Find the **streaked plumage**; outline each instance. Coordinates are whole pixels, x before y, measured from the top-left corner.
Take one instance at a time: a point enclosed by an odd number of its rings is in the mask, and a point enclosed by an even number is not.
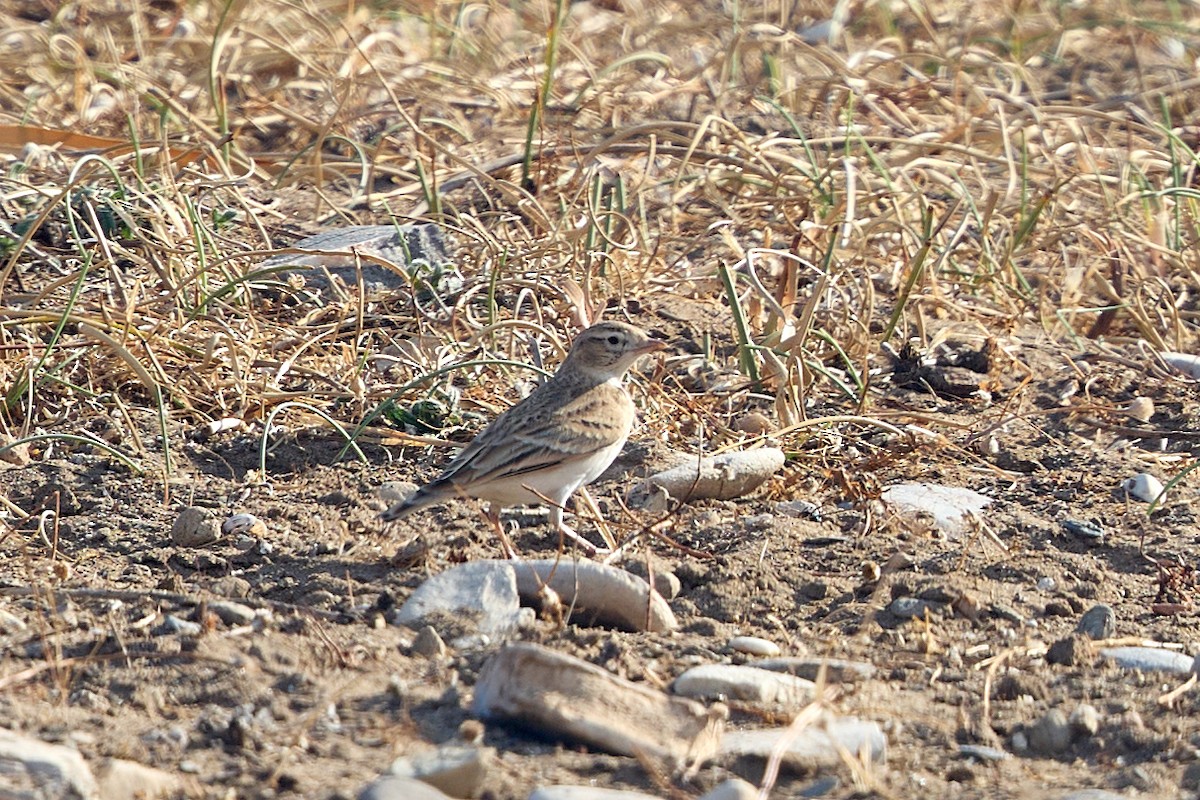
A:
[[[380,518],[390,522],[425,506],[442,503],[463,495],[490,501],[489,516],[495,521],[502,506],[545,503],[539,494],[552,501],[551,522],[559,531],[591,548],[563,523],[562,506],[579,488],[595,480],[616,458],[630,433],[635,419],[635,406],[620,381],[639,356],[664,347],[634,326],[618,322],[601,322],[579,333],[558,372],[523,400],[492,421],[446,468],[444,472],[409,498],[384,511]]]

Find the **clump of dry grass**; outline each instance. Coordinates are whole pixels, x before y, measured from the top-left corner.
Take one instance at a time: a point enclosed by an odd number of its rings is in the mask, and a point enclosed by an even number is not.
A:
[[[709,437],[736,436],[730,425],[747,407],[770,405],[794,448],[810,437],[809,415],[868,414],[882,347],[954,333],[978,339],[1036,335],[1071,347],[1088,337],[1194,350],[1197,220],[1192,55],[1198,31],[1164,5],[1026,3],[1013,13],[947,5],[869,4],[853,8],[830,42],[811,43],[798,33],[835,15],[832,2],[697,6],[659,0],[619,3],[423,3],[397,10],[314,1],[305,3],[152,4],[130,18],[120,3],[65,4],[52,15],[33,2],[2,18],[0,122],[112,137],[127,146],[84,155],[76,145],[12,147],[0,185],[0,429],[14,439],[49,431],[82,433],[166,472],[186,428],[220,416],[262,421],[279,404],[300,399],[353,427],[402,387],[407,402],[450,387],[425,375],[465,360],[471,399],[495,405],[514,377],[494,359],[523,361],[562,340],[574,313],[562,283],[568,276],[619,313],[650,309],[676,320],[704,361],[749,379],[718,394],[680,379],[646,393],[652,423],[682,445],[693,445],[698,419]],[[265,254],[323,226],[394,219],[429,218],[457,234],[466,286],[428,309],[410,291],[373,299],[352,291],[322,300],[257,268]]]

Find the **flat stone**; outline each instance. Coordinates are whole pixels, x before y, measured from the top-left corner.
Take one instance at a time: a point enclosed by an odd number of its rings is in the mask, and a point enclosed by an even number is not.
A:
[[[455,798],[474,798],[482,789],[489,767],[496,757],[496,749],[489,747],[446,745],[429,752],[403,756],[393,761],[389,771],[394,775],[420,780]]]
[[[482,719],[513,720],[545,736],[580,741],[612,754],[651,756],[677,765],[705,759],[716,752],[724,726],[723,707],[711,710],[693,700],[670,696],[649,686],[624,680],[597,666],[539,645],[515,642],[500,649],[484,666],[476,683],[471,711]]]
[[[885,735],[877,723],[850,717],[842,718],[826,717],[825,721],[801,730],[789,743],[783,754],[782,765],[794,770],[803,771],[840,765],[842,749],[855,755],[865,750],[870,761],[881,763],[886,759],[887,744]],[[724,763],[731,759],[750,757],[765,760],[770,757],[781,740],[793,736],[789,728],[774,729],[727,732],[722,740],[718,759]]]
[[[98,795],[99,787],[83,756],[72,748],[51,744],[4,729],[0,729],[0,773],[17,798],[30,797],[39,800],[52,800],[82,797],[90,800]]]
[[[778,645],[771,641],[763,638],[751,636],[738,636],[732,638],[728,644],[729,648],[737,652],[766,657],[774,657],[779,655],[781,651]]]
[[[256,613],[254,609],[243,604],[230,601],[208,601],[208,609],[228,625],[246,625],[252,623]]]
[[[426,625],[433,626],[443,637],[482,634],[490,637],[505,636],[516,630],[520,623],[520,605],[514,571],[505,561],[477,561],[462,564],[428,579],[417,588],[394,616],[391,622],[418,630]]]
[[[676,618],[662,595],[652,591],[647,581],[625,570],[589,561],[558,559],[538,559],[516,562],[511,561],[489,562],[501,564],[515,572],[517,590],[521,596],[534,601],[546,585],[558,595],[564,608],[574,609],[571,619],[592,617],[597,622],[626,630],[639,631],[667,631],[677,628]]]
[[[759,793],[758,788],[744,780],[733,778],[725,781],[715,787],[709,792],[703,795],[699,800],[757,800]]]
[[[413,653],[429,659],[438,659],[444,657],[447,651],[446,645],[436,630],[431,626],[424,626],[419,630],[411,648]]]
[[[1140,647],[1115,647],[1100,649],[1101,656],[1111,661],[1119,667],[1144,671],[1157,671],[1178,674],[1188,674],[1194,671],[1195,659],[1180,652],[1158,648]]]
[[[777,705],[793,708],[797,708],[807,704],[815,695],[816,688],[813,682],[795,676],[749,666],[713,664],[695,667],[684,672],[673,683],[672,690],[675,694],[690,697],[713,699],[730,699],[764,706]]]
[[[373,781],[362,789],[357,796],[357,800],[450,800],[449,796],[436,788],[417,779],[392,775],[387,775]]]

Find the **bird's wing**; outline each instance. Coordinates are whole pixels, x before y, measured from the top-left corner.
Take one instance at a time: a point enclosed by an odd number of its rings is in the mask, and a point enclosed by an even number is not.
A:
[[[591,387],[564,402],[561,394],[538,391],[500,416],[451,462],[435,483],[452,483],[465,486],[475,483],[486,483],[532,472],[589,456],[628,437],[634,418],[634,408],[624,389],[614,384],[603,383]]]

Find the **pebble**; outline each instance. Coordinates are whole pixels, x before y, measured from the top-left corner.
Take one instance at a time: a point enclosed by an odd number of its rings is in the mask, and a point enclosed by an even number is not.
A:
[[[669,600],[678,596],[682,588],[681,581],[675,573],[668,570],[656,568],[653,572],[653,584],[656,592]],[[645,581],[649,577],[645,562],[640,560],[635,560],[625,563],[625,570]]]
[[[1099,654],[1110,660],[1119,667],[1144,671],[1159,671],[1178,674],[1189,674],[1195,670],[1195,659],[1180,652],[1158,648],[1132,647],[1103,648]]]
[[[813,681],[819,680],[823,668],[826,680],[835,683],[850,683],[868,680],[874,677],[877,669],[870,663],[834,658],[804,657],[782,657],[759,660],[748,665],[768,670],[788,673]]]
[[[86,798],[99,797],[99,787],[85,760],[78,751],[64,746],[51,744],[4,729],[0,729],[0,771],[6,785],[32,787],[37,793],[17,793],[16,797],[63,798],[76,796]]]
[[[357,795],[357,800],[451,800],[448,796],[436,788],[416,779],[391,775],[386,775],[365,786]]]
[[[978,745],[959,745],[959,754],[965,757],[981,761],[994,762],[1006,760],[1012,758],[1011,754],[1001,749]]]
[[[180,510],[172,527],[171,538],[173,543],[180,546],[193,548],[206,546],[216,542],[221,538],[221,531],[214,514],[208,509],[192,506],[188,506]]]
[[[726,733],[721,743],[719,759],[723,762],[748,757],[765,760],[771,757],[782,739],[789,741],[782,755],[782,765],[793,770],[806,771],[843,764],[840,753],[847,751],[854,754],[865,753],[870,761],[880,763],[886,760],[886,738],[878,723],[850,717],[840,718],[830,717],[824,723],[805,728],[797,734],[789,728],[731,731]]]
[[[1115,633],[1116,620],[1115,613],[1111,607],[1105,604],[1097,604],[1082,615],[1076,628],[1076,632],[1084,635],[1093,640],[1102,640],[1112,638]]]
[[[815,694],[815,683],[790,675],[749,666],[722,664],[709,664],[688,669],[673,682],[672,691],[680,696],[713,699],[728,699],[760,705],[778,705],[797,708],[807,704]]]
[[[1156,477],[1148,473],[1139,473],[1139,474],[1122,482],[1121,488],[1135,499],[1144,502],[1155,502],[1159,505],[1165,504],[1166,498],[1162,494],[1164,487],[1161,481]]]
[[[912,597],[896,597],[887,608],[888,612],[902,619],[925,619],[926,613],[935,614],[942,608],[944,604]]]
[[[1076,734],[1089,737],[1094,736],[1098,733],[1100,726],[1100,713],[1094,706],[1085,703],[1078,706],[1071,714],[1068,721]]]
[[[763,638],[751,636],[738,636],[733,638],[728,642],[728,647],[737,652],[759,656],[774,657],[780,654],[780,648],[775,643]]]
[[[461,798],[475,797],[482,789],[490,766],[497,756],[495,748],[458,745],[446,745],[426,753],[403,756],[394,760],[389,770],[392,775],[417,779],[436,788],[452,797]]]
[[[556,593],[564,609],[570,608],[580,615],[597,622],[630,631],[664,631],[676,629],[678,623],[664,596],[651,590],[646,581],[622,569],[590,561],[567,561],[555,558],[520,561],[495,561],[515,573],[517,590],[521,597],[534,601],[540,601],[546,586]]]
[[[199,636],[202,632],[202,626],[198,623],[191,621],[185,620],[174,615],[167,615],[164,620],[165,631],[187,636]]]
[[[436,630],[428,625],[421,628],[418,632],[411,647],[411,652],[431,660],[443,659],[447,652],[446,645]]]
[[[758,487],[784,466],[787,458],[781,449],[766,447],[749,450],[728,452],[719,456],[700,459],[689,458],[679,466],[650,476],[643,484],[634,487],[629,494],[629,503],[636,508],[642,508],[661,490],[665,490],[670,497],[683,502],[700,499],[730,500],[744,496]]]
[[[254,609],[246,605],[230,601],[209,601],[207,608],[227,625],[248,625],[255,619],[256,613]]]
[[[1091,522],[1071,519],[1063,520],[1063,525],[1069,533],[1078,538],[1092,544],[1099,544],[1103,542],[1105,534],[1103,527],[1097,524]]]
[[[1155,405],[1151,398],[1143,396],[1137,396],[1130,401],[1125,410],[1126,414],[1139,422],[1148,423],[1155,413]]]
[[[24,631],[27,627],[24,621],[19,617],[4,609],[0,609],[0,632],[9,633],[14,633]]]
[[[1066,715],[1059,709],[1055,708],[1048,711],[1032,726],[1026,731],[1030,750],[1034,753],[1047,756],[1052,756],[1064,751],[1070,746],[1072,739],[1072,730]]]
[[[183,788],[179,779],[170,773],[135,762],[121,759],[110,758],[99,764],[96,770],[96,774],[99,786],[99,797],[105,800],[140,800],[173,796]]]
[[[221,529],[222,535],[229,536],[235,535],[252,537],[259,540],[268,533],[268,528],[262,520],[251,514],[245,513],[240,513],[227,518],[222,524]]]
[[[393,623],[418,630],[428,625],[433,625],[456,636],[479,634],[493,637],[506,635],[516,630],[520,621],[520,605],[514,570],[505,563],[494,561],[478,561],[462,564],[432,577],[420,585],[391,619]],[[444,627],[452,623],[457,630],[450,632]]]

